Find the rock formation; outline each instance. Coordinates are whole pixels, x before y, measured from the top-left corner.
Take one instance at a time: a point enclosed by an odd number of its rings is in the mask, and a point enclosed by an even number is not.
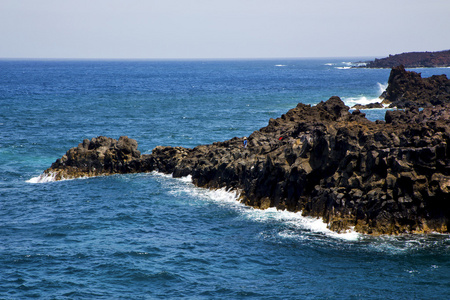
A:
[[[155,170],[166,173],[172,173],[175,178],[191,174],[195,185],[208,188],[224,188],[239,191],[241,202],[261,209],[272,207],[294,211],[301,211],[305,215],[322,217],[332,230],[341,231],[353,227],[360,232],[375,234],[396,234],[406,232],[448,232],[450,212],[450,188],[449,145],[450,135],[448,105],[423,110],[387,111],[386,122],[369,122],[359,110],[351,113],[338,97],[334,97],[315,106],[300,104],[278,119],[270,119],[269,125],[249,135],[247,148],[242,147],[243,139],[238,138],[190,149],[179,147],[156,147],[151,155],[140,155],[136,141],[123,136],[117,141],[103,136],[86,141],[71,149],[44,172],[57,174],[56,179],[124,173],[149,172]]]
[[[375,60],[367,63],[364,67],[369,68],[390,68],[398,66],[403,64],[406,68],[437,67],[450,67],[450,49],[445,51],[433,52],[415,52],[405,53],[394,55],[389,55],[389,57],[384,58]]]
[[[413,106],[420,107],[435,106],[450,102],[450,81],[446,75],[434,75],[428,78],[422,78],[420,73],[405,70],[404,66],[400,66],[392,68],[388,81],[388,86],[385,92],[379,97],[386,103],[390,103],[390,107],[404,108]]]
[[[268,125],[252,133],[248,138],[248,147],[243,147],[243,137],[190,149],[181,147],[157,147],[148,155],[140,155],[136,141],[125,137],[116,140],[104,137],[84,141],[55,162],[45,173],[54,174],[56,179],[115,174],[158,171],[178,177],[191,175],[195,185],[207,188],[224,188],[239,192],[240,200],[247,205],[263,209],[270,207],[297,212],[301,211],[303,215],[323,218],[330,228],[338,232],[353,228],[357,231],[370,234],[397,234],[409,232],[450,232],[450,104],[445,101],[435,107],[427,105],[421,112],[414,104],[403,110],[387,111],[385,121],[370,122],[358,109],[351,113],[338,96],[331,98],[314,106],[301,104],[276,119],[270,119]],[[388,88],[387,95],[399,95],[404,98],[411,90],[402,90],[403,86],[412,86],[403,80],[417,84],[417,77],[406,74],[400,85]],[[405,75],[403,68],[393,70],[391,77],[397,77],[397,73]],[[417,90],[416,95],[431,95],[427,92]],[[428,85],[418,85],[423,89],[427,89]]]
[[[365,105],[356,105],[351,108],[358,109],[382,108],[384,103],[390,108],[400,108],[417,107],[424,108],[422,107],[441,105],[450,102],[450,81],[446,75],[434,75],[428,78],[422,78],[420,73],[418,73],[411,71],[406,71],[403,65],[402,65],[392,68],[388,81],[388,88],[379,96],[381,103],[373,103]]]
[[[46,174],[52,173],[56,180],[72,178],[97,176],[102,175],[109,175],[119,173],[130,173],[135,171],[140,164],[138,161],[141,157],[140,153],[137,149],[137,141],[124,137],[120,137],[119,141],[101,136],[90,140],[86,139],[76,147],[72,148],[64,155],[53,163],[50,168],[45,171]]]
[[[366,109],[371,109],[380,108],[384,108],[383,104],[380,102],[374,102],[376,103],[362,104],[357,104],[352,107],[352,109],[359,109],[357,110]]]

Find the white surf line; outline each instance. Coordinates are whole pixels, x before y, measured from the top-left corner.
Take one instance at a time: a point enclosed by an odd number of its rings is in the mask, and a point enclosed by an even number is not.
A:
[[[165,178],[178,180],[189,185],[185,190],[187,193],[197,197],[203,197],[218,203],[226,203],[230,204],[240,211],[241,214],[248,219],[260,222],[266,222],[270,220],[275,220],[289,225],[295,228],[299,228],[309,230],[316,233],[320,233],[333,238],[351,241],[357,240],[363,235],[351,229],[341,233],[337,233],[327,228],[327,224],[320,218],[306,216],[302,216],[302,212],[292,212],[285,210],[279,210],[274,207],[262,210],[243,204],[239,201],[239,192],[223,188],[219,189],[210,189],[197,187],[192,182],[192,176],[190,175],[179,178],[173,178],[171,175],[153,171],[151,174]]]

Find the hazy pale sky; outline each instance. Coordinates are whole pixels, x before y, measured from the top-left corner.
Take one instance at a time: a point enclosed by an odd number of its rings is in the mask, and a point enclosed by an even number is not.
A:
[[[404,52],[450,50],[450,0],[310,0],[81,0],[0,0],[0,58],[206,58],[278,58],[372,56],[381,57]]]

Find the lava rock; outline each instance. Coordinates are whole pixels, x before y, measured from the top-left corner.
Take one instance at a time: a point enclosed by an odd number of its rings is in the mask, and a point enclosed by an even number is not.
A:
[[[388,82],[388,86],[386,90],[380,97],[386,103],[390,103],[389,107],[392,108],[424,107],[441,105],[450,102],[450,81],[446,75],[434,75],[428,78],[422,78],[420,73],[405,70],[404,66],[401,65],[396,67],[392,68]]]

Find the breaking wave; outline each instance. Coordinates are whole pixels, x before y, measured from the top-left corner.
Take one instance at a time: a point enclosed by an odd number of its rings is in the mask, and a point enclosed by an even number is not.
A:
[[[67,178],[63,177],[60,179],[56,180],[56,173],[50,172],[52,173],[42,173],[41,175],[34,177],[33,177],[28,180],[25,181],[28,183],[34,183],[32,184],[41,183],[47,183],[61,181],[73,180],[80,179],[85,179],[95,177],[94,176],[88,177],[89,176],[87,176],[75,178]],[[98,175],[100,176],[95,176],[96,177],[104,176],[102,175]]]
[[[361,105],[365,105],[373,103],[378,103],[382,101],[383,100],[378,97],[373,97],[362,95],[358,95],[360,96],[352,97],[343,97],[342,99],[347,106],[352,107],[357,104]],[[380,96],[386,89],[388,85],[387,83],[379,83],[378,81],[377,86],[377,91],[376,93]],[[389,105],[383,105],[385,109]]]
[[[54,182],[56,181],[55,176],[56,178],[56,173],[44,173],[40,175],[32,178],[26,181],[26,182],[31,183],[43,183]]]
[[[264,223],[277,221],[283,229],[277,234],[283,238],[296,238],[300,235],[309,234],[319,234],[338,239],[350,241],[354,241],[359,239],[361,235],[353,230],[343,233],[339,233],[329,230],[321,218],[308,217],[302,216],[301,212],[291,212],[283,210],[278,210],[274,207],[263,210],[247,206],[239,202],[239,192],[226,190],[225,188],[213,190],[196,187],[192,182],[192,177],[190,176],[179,178],[173,178],[169,175],[156,172],[152,172],[153,175],[164,178],[169,179],[167,183],[170,187],[172,193],[178,195],[187,194],[206,201],[212,201],[220,205],[224,205],[238,212],[241,217],[251,220]],[[286,233],[286,226],[290,233]]]
[[[337,69],[344,70],[348,69],[357,68],[365,67],[368,64],[364,62],[341,62],[340,66],[336,66],[335,68]],[[331,64],[324,64],[330,66],[336,65],[337,64],[333,64],[329,63]]]

